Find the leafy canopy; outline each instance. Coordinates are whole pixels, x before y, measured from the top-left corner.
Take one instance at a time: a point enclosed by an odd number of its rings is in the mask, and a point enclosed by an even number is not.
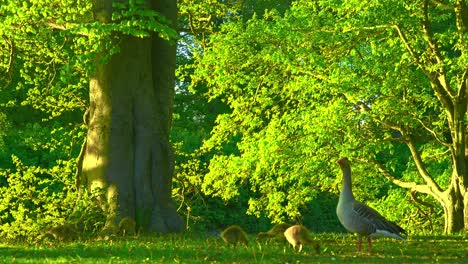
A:
[[[421,3],[409,3],[398,1],[294,1],[292,8],[283,15],[273,10],[267,12],[261,17],[225,24],[219,34],[213,35],[203,54],[198,55],[195,73],[192,77],[195,85],[202,83],[208,85],[207,98],[224,101],[230,107],[231,112],[219,115],[210,139],[201,147],[202,151],[220,150],[224,144],[236,144],[237,152],[227,154],[218,151],[210,161],[209,170],[203,181],[204,192],[227,200],[239,195],[239,190],[246,188],[251,192],[248,213],[266,216],[278,222],[299,217],[302,208],[321,190],[336,192],[340,178],[334,161],[340,156],[348,156],[357,161],[371,160],[383,163],[399,178],[412,177],[416,174],[413,166],[406,165],[410,159],[408,151],[401,148],[399,128],[416,138],[424,157],[433,164],[428,168],[442,183],[450,162],[445,146],[438,143],[432,134],[442,137],[447,128],[444,109],[432,88],[426,72],[434,70],[425,37],[421,29],[421,22],[425,19]],[[431,26],[438,31],[433,35],[441,45],[449,83],[456,83],[466,68],[466,36],[457,34],[453,13],[431,3],[430,10]],[[355,179],[364,183],[383,186],[382,180],[372,180],[377,174],[372,164],[355,162],[357,175],[364,171],[367,177]],[[415,65],[415,58],[407,48],[408,43],[420,54],[419,59],[428,61],[424,69]],[[402,34],[406,37],[406,42],[402,41]]]

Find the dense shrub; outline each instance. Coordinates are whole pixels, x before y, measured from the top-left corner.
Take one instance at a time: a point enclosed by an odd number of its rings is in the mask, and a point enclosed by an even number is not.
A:
[[[27,242],[36,242],[41,240],[47,235],[48,231],[59,226],[74,225],[73,234],[65,234],[63,235],[76,237],[84,232],[91,233],[103,225],[104,217],[92,201],[93,197],[84,190],[80,194],[76,189],[73,176],[74,161],[57,161],[56,165],[48,169],[35,166],[25,166],[16,156],[12,156],[15,169],[0,170],[1,183],[0,190],[0,236],[6,240],[21,240]]]

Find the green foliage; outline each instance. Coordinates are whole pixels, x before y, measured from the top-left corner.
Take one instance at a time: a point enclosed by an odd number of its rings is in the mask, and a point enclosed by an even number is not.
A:
[[[6,117],[6,115],[0,112],[0,154],[3,154],[5,150],[5,146],[4,137],[5,137],[7,133],[5,132],[8,131],[10,129],[10,125]]]
[[[177,32],[169,26],[173,27],[176,25],[170,25],[170,21],[155,11],[147,8],[145,1],[130,1],[126,3],[114,2],[112,6],[116,9],[112,14],[112,19],[115,23],[111,26],[112,31],[119,32],[124,34],[142,38],[151,36],[153,32],[157,33],[159,37],[172,42],[178,38]]]
[[[73,167],[75,166],[74,161],[57,161],[58,164],[47,169],[36,166],[26,166],[15,156],[11,156],[16,169],[0,170],[0,178],[2,183],[0,187],[0,194],[2,198],[0,202],[0,234],[4,240],[12,241],[19,240],[30,242],[36,242],[43,239],[47,229],[66,224],[74,224],[79,225],[81,231],[94,232],[104,221],[105,217],[99,214],[100,210],[95,206],[91,196],[87,195],[85,191],[79,196],[74,186]]]
[[[114,6],[114,13],[108,15],[96,12],[93,1],[58,1],[54,0],[20,1],[0,0],[0,174],[1,234],[8,239],[23,239],[30,242],[39,240],[44,234],[46,228],[59,226],[67,223],[78,224],[81,231],[94,231],[105,218],[95,210],[96,201],[92,201],[94,194],[78,193],[74,185],[75,163],[87,129],[83,121],[83,115],[89,104],[88,86],[97,63],[106,63],[109,58],[118,51],[119,38],[125,35],[144,37],[157,34],[161,38],[173,41],[178,37],[168,20],[145,6],[142,1],[130,1],[126,4],[121,3]],[[10,156],[14,156],[13,163],[9,162]]]
[[[311,232],[318,233],[340,232],[342,233],[347,232],[341,224],[338,219],[336,215],[336,207],[338,202],[338,198],[335,194],[328,192],[322,192],[317,194],[315,199],[314,199],[303,209],[301,209],[302,219],[299,223],[306,225]]]
[[[13,94],[25,89],[20,96],[11,96],[8,104],[18,103],[31,105],[35,108],[48,113],[53,117],[61,115],[64,111],[68,111],[84,107],[85,102],[83,90],[87,82],[83,75],[85,66],[80,64],[84,54],[83,47],[78,45],[65,32],[55,29],[62,24],[75,23],[79,21],[89,21],[91,5],[86,1],[77,1],[75,7],[66,6],[71,2],[57,1],[36,1],[29,3],[24,3],[8,1],[7,5],[2,3],[0,10],[2,43],[8,48],[2,50],[3,63],[2,68],[6,74],[0,85],[4,91]]]
[[[307,80],[297,71],[308,71],[307,67],[316,67],[312,63],[308,64],[307,57],[302,61],[294,61],[296,49],[288,48],[287,43],[292,42],[291,47],[304,40],[290,34],[290,30],[281,18],[273,13],[268,14],[279,21],[253,19],[245,23],[229,24],[222,33],[212,38],[213,47],[203,55],[203,63],[211,66],[199,65],[195,76],[205,76],[211,89],[207,92],[211,98],[221,97],[232,109],[232,114],[220,115],[210,140],[203,146],[209,150],[236,139],[237,133],[242,134],[242,141],[237,144],[238,151],[243,155],[216,154],[210,163],[210,171],[204,178],[204,192],[227,199],[238,195],[237,186],[251,190],[248,212],[257,215],[265,214],[277,222],[299,218],[301,208],[306,205],[322,187],[318,183],[320,178],[331,179],[333,174],[326,160],[321,163],[316,163],[320,159],[307,147],[319,138],[311,139],[316,133],[313,124],[302,125],[314,117],[315,108],[324,108],[319,104],[308,107],[310,97],[313,93],[314,81]],[[284,50],[276,48],[278,43],[284,43]],[[236,47],[242,47],[242,52],[236,51]],[[325,153],[330,149],[327,147],[321,150]],[[332,120],[328,114],[324,119]],[[327,124],[321,120],[316,123]],[[320,176],[314,171],[321,171]],[[314,111],[308,112],[311,107]],[[276,32],[277,26],[280,31]]]
[[[109,57],[118,52],[118,34],[124,34],[139,37],[146,37],[153,33],[157,33],[161,38],[174,40],[177,36],[175,31],[168,26],[169,22],[155,12],[143,6],[142,1],[132,1],[128,4],[116,4],[114,12],[110,21],[94,21],[98,14],[93,14],[92,1],[35,1],[31,3],[9,1],[0,5],[0,20],[2,25],[0,31],[0,45],[5,48],[0,51],[0,69],[7,73],[0,84],[0,87],[11,85],[16,89],[27,89],[27,99],[22,102],[49,113],[53,117],[59,115],[64,111],[69,111],[77,108],[84,109],[87,105],[86,95],[89,78],[93,72],[95,63],[100,60],[106,61]]]
[[[219,115],[210,136],[198,151],[213,155],[204,175],[198,176],[205,194],[231,201],[245,192],[249,198],[247,212],[258,216],[263,215],[276,222],[300,218],[308,205],[323,191],[336,193],[341,179],[335,160],[340,156],[351,157],[357,177],[356,191],[364,201],[380,201],[387,205],[399,201],[398,208],[410,214],[422,210],[408,200],[405,193],[397,192],[380,176],[374,164],[381,164],[396,179],[408,182],[424,183],[405,144],[411,139],[426,164],[429,175],[442,186],[447,186],[450,177],[452,156],[448,155],[445,135],[450,129],[447,123],[447,112],[428,75],[441,67],[447,70],[448,83],[457,84],[466,77],[466,45],[462,44],[464,37],[457,33],[454,14],[434,5],[429,6],[430,21],[425,21],[424,10],[420,4],[388,1],[370,3],[359,1],[337,2],[295,1],[287,12],[265,11],[262,17],[254,16],[248,20],[229,21],[221,26],[221,30],[211,36],[203,51],[195,53],[194,73],[191,77],[193,88],[206,96],[207,100],[218,100],[226,104],[230,111]],[[428,51],[430,45],[420,23],[429,23],[444,58],[440,65],[434,65],[434,54]],[[407,227],[415,225],[431,228],[430,217],[423,217],[423,224],[408,223]],[[440,223],[440,210],[436,210],[434,222]],[[235,146],[232,151],[223,151],[225,146]],[[401,215],[392,215],[393,220]]]

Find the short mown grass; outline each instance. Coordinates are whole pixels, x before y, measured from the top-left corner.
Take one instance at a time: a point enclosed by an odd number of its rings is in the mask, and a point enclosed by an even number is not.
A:
[[[306,246],[301,253],[295,253],[290,245],[283,241],[270,240],[258,242],[251,236],[249,247],[241,246],[234,247],[225,244],[221,239],[202,234],[188,232],[181,234],[176,234],[135,237],[116,238],[107,240],[66,243],[44,244],[40,245],[0,244],[0,263],[468,263],[468,235],[442,236],[417,236],[411,237],[405,242],[387,239],[374,239],[373,253],[369,254],[365,250],[360,253],[356,252],[356,236],[348,234],[317,234],[315,238],[321,242],[321,254],[316,254],[311,246]],[[362,249],[367,249],[365,242]]]

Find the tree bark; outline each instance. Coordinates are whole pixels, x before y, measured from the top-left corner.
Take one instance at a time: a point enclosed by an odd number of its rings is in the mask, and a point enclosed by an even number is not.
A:
[[[450,186],[446,193],[446,197],[445,201],[443,205],[445,218],[444,233],[449,234],[456,232],[462,231],[464,227],[464,197],[457,186]]]
[[[468,231],[468,186],[465,186],[464,205],[464,227],[465,231]],[[468,144],[467,145],[468,139],[468,129],[467,127],[465,134],[465,168],[467,169],[467,173],[468,174]],[[464,177],[468,179],[468,175]]]
[[[106,226],[115,225],[124,217],[135,219],[138,229],[162,232],[176,232],[184,230],[184,225],[171,198],[171,188],[174,164],[173,152],[169,140],[173,102],[176,47],[155,36],[151,38],[138,38],[130,36],[121,36],[119,44],[120,52],[112,57],[106,65],[98,64],[96,72],[90,82],[90,98],[89,123],[86,147],[83,160],[82,181],[92,191],[102,191],[100,203],[107,216]],[[151,7],[175,23],[177,13],[176,0],[160,0]],[[112,5],[112,0],[104,0],[95,5],[101,9],[96,11],[108,10]]]
[[[408,182],[402,181],[396,178],[381,164],[374,160],[370,160],[386,178],[396,185],[411,190],[411,192],[416,192],[429,195],[436,199],[441,205],[444,211],[444,233],[449,234],[461,231],[467,227],[467,215],[468,211],[467,202],[467,191],[464,182],[467,178],[466,171],[468,161],[465,157],[465,153],[463,153],[463,158],[459,158],[454,157],[454,153],[458,153],[456,150],[451,153],[454,161],[450,187],[444,190],[433,179],[426,169],[426,167],[416,146],[411,139],[407,139],[406,143],[411,152],[417,168],[421,177],[425,182],[424,184],[413,182]],[[457,166],[454,160],[462,160],[462,166]],[[465,146],[465,141],[457,144],[453,141],[453,145]]]
[[[435,93],[445,112],[449,129],[451,134],[451,143],[449,147],[451,153],[452,163],[452,175],[450,184],[446,190],[440,196],[440,190],[435,191],[432,187],[432,195],[443,205],[445,216],[445,221],[444,232],[448,234],[461,231],[468,227],[467,218],[468,210],[467,206],[468,170],[465,152],[466,146],[466,117],[468,99],[467,96],[468,69],[461,69],[450,74],[457,74],[456,78],[451,78],[447,71],[448,65],[445,65],[445,59],[440,47],[440,44],[434,36],[431,26],[429,11],[429,1],[425,0],[422,5],[424,16],[422,23],[421,32],[424,37],[425,43],[430,51],[426,54],[430,59],[421,60],[422,56],[414,53],[407,40],[399,29],[398,32],[401,39],[406,46],[408,51],[412,54],[415,61],[427,76]],[[460,36],[464,35],[467,31],[468,11],[465,1],[456,1],[453,7],[457,29]],[[429,187],[434,186],[432,177],[428,177],[423,169],[417,168]],[[467,50],[461,49],[461,53]]]

